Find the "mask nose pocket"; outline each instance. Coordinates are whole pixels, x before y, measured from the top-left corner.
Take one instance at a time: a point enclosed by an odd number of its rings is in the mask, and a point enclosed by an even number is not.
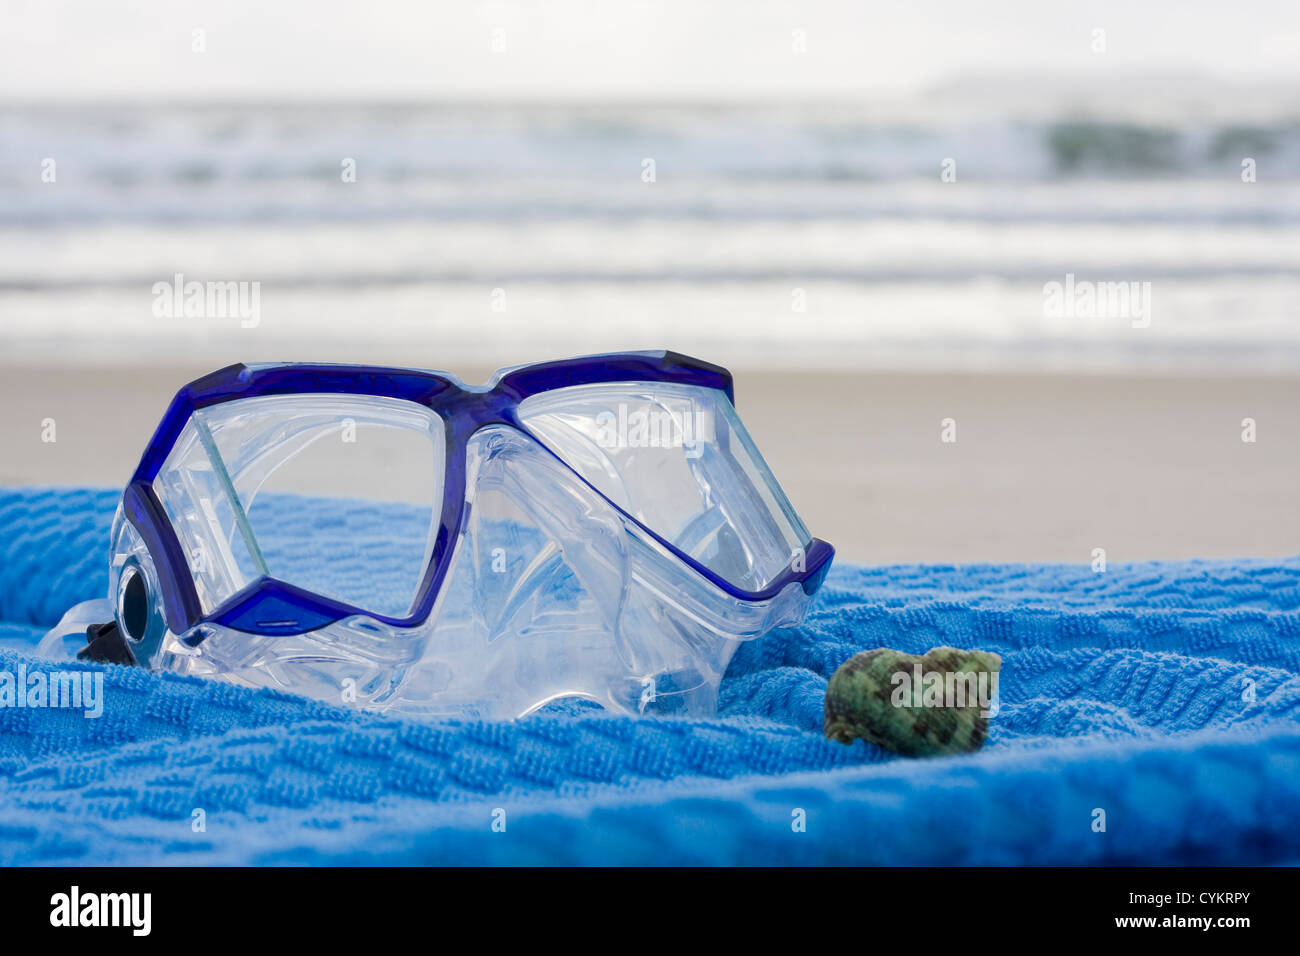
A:
[[[729,652],[718,659],[727,637],[663,599],[675,574],[696,575],[684,566],[649,568],[673,560],[636,535],[628,520],[537,441],[506,425],[480,428],[467,443],[465,517],[425,657],[404,694],[410,704],[420,696],[437,711],[472,712],[484,717],[521,716],[557,698],[584,697],[625,713],[706,712],[714,703],[717,683]],[[679,581],[680,598],[691,597]]]
[[[506,426],[493,426],[476,433],[469,446],[470,480],[465,557],[473,564],[476,587],[472,589],[477,615],[485,625],[487,643],[494,644],[514,633],[555,639],[569,651],[580,651],[601,643],[596,636],[616,632],[628,583],[627,543],[619,516],[574,479],[565,467],[530,439]]]
[[[482,427],[466,445],[466,512],[422,669],[444,674],[444,690],[428,687],[443,702],[454,686],[476,692],[474,700],[458,703],[485,716],[517,716],[559,697],[584,697],[604,702],[607,681],[631,663],[620,650],[619,625],[628,587],[629,566],[626,537],[619,516],[537,443],[506,425]],[[465,670],[478,671],[471,681]]]

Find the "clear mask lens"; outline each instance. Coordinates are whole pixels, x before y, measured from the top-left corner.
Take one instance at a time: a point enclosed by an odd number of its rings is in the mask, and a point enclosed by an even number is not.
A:
[[[658,535],[731,584],[752,592],[763,589],[785,570],[810,537],[746,432],[726,395],[714,389],[669,383],[611,383],[567,387],[531,396],[520,404],[518,415],[527,429],[607,498]]]
[[[210,613],[258,577],[267,576],[390,618],[408,615],[430,556],[441,512],[446,450],[443,420],[427,408],[402,400],[338,395],[288,395],[238,400],[195,411],[155,479],[154,489],[185,552],[204,612]],[[297,494],[317,497],[310,518],[302,513]],[[381,512],[388,519],[380,523],[372,519]]]

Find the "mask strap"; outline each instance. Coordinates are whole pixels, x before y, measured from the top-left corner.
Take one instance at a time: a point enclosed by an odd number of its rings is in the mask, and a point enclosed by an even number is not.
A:
[[[135,666],[137,662],[115,620],[106,623],[89,625],[86,630],[88,645],[77,653],[77,659],[99,663],[110,663],[128,666]]]

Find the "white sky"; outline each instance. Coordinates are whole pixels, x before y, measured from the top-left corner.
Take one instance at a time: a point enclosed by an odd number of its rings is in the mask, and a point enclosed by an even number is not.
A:
[[[738,0],[555,0],[535,3],[367,0],[0,0],[0,98],[9,100],[118,97],[162,99],[343,97],[673,99],[702,99],[895,93],[923,88],[959,74],[1204,72],[1233,82],[1296,81],[1300,76],[1300,3],[1295,0],[1094,0],[1087,2],[1040,0],[873,2]],[[808,53],[791,52],[793,29],[806,30]],[[207,52],[191,52],[191,30],[205,29]],[[1092,30],[1106,29],[1107,53],[1091,51]],[[504,30],[506,53],[492,52],[493,30]]]

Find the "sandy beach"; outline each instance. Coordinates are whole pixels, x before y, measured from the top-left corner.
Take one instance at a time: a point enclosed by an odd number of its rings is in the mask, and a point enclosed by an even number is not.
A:
[[[1093,548],[1105,548],[1108,562],[1162,558],[1288,555],[1300,550],[1300,378],[1167,376],[900,373],[736,373],[737,406],[767,459],[813,533],[834,543],[843,562],[1091,561]],[[47,368],[25,366],[0,369],[0,484],[120,486],[126,479],[175,389],[210,368]],[[1257,441],[1242,442],[1242,421],[1255,420]],[[468,382],[487,378],[484,369],[454,368]],[[955,421],[956,442],[941,441],[943,419]],[[54,442],[42,441],[46,418],[55,420]]]

